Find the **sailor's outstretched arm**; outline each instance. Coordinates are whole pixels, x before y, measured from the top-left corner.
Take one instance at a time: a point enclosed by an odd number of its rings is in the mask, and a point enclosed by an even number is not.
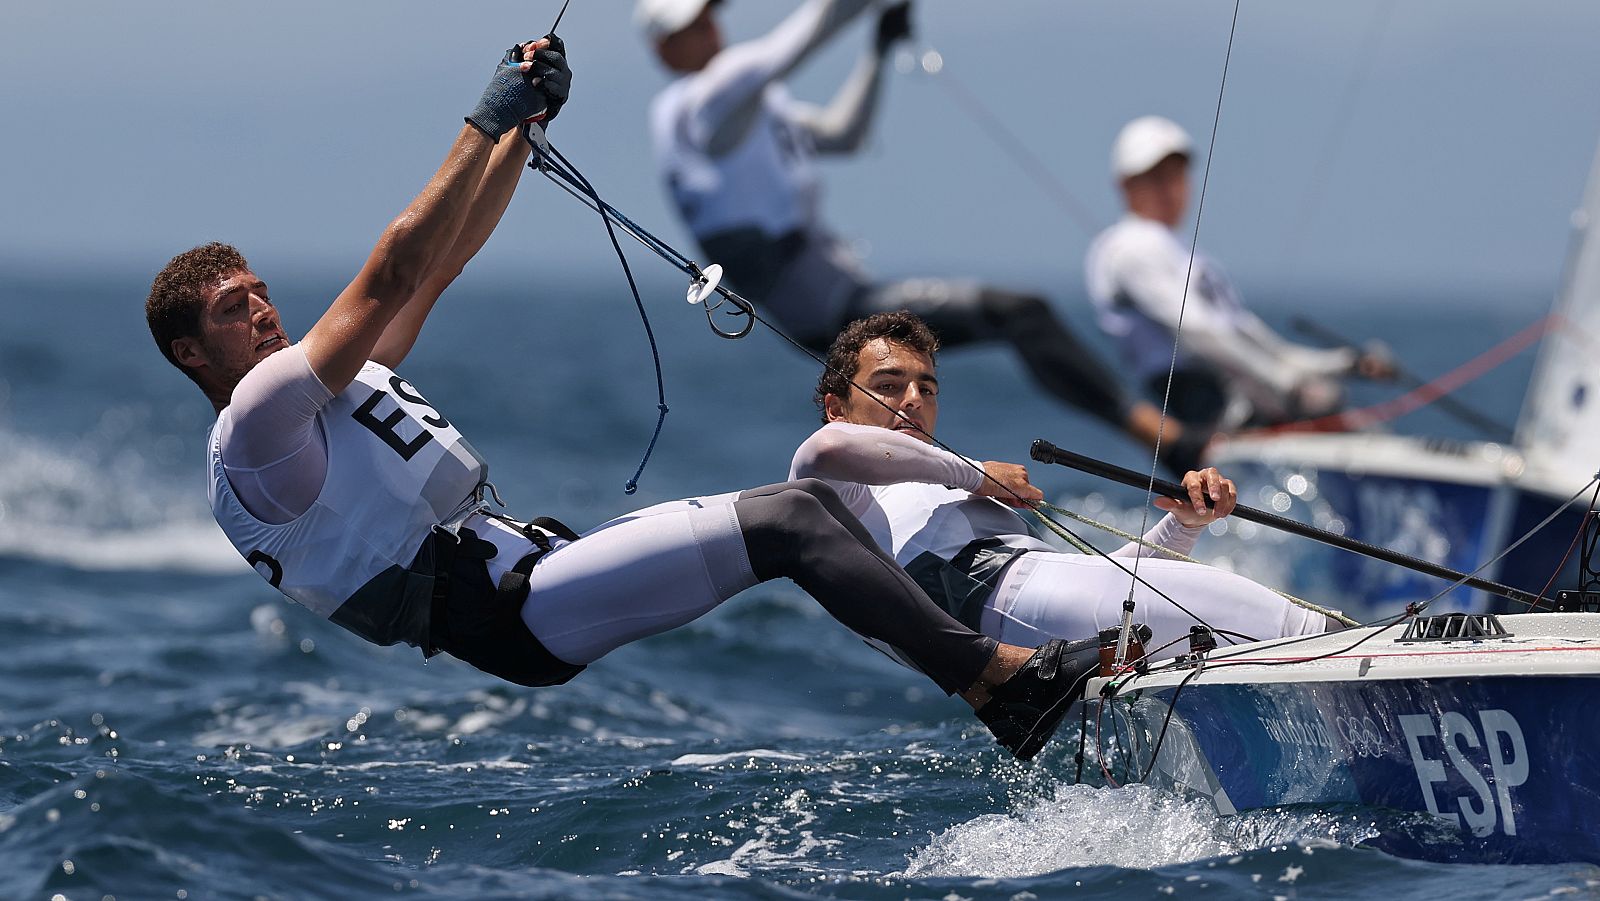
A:
[[[858,15],[870,7],[870,0],[808,0],[764,37],[726,47],[700,72],[694,75],[688,90],[689,138],[713,156],[721,156],[735,149],[744,139],[760,112],[764,90],[771,83],[782,79]]]
[[[519,181],[531,149],[514,128],[495,145],[485,172],[472,199],[464,222],[448,253],[433,268],[381,335],[369,359],[396,368],[409,352],[435,302],[481,248],[497,226]]]
[[[884,63],[895,42],[910,35],[909,9],[911,4],[907,1],[887,6],[881,12],[872,42],[849,77],[826,107],[796,102],[791,112],[798,123],[809,132],[816,150],[825,154],[854,153],[864,143],[876,114],[880,98]]]
[[[1286,397],[1304,375],[1298,368],[1280,365],[1277,353],[1257,341],[1258,337],[1240,328],[1241,315],[1225,312],[1220,304],[1207,303],[1199,296],[1200,286],[1193,281],[1188,258],[1169,255],[1163,243],[1124,246],[1112,261],[1119,292],[1142,313],[1178,335],[1183,348],[1236,377],[1258,386],[1273,396]]]
[[[541,63],[513,61],[509,52],[497,67],[490,84],[458,134],[442,164],[404,211],[384,231],[363,267],[302,340],[307,360],[318,379],[334,394],[344,390],[371,356],[387,328],[448,258],[461,235],[489,165],[497,138],[551,105],[535,80]]]

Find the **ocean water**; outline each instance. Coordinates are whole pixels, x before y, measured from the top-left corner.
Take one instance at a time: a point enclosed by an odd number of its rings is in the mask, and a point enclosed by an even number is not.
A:
[[[1198,898],[1531,898],[1600,895],[1600,867],[1461,866],[1403,860],[1370,847],[1386,831],[1427,831],[1415,818],[1364,809],[1292,809],[1221,818],[1201,803],[1143,788],[1073,783],[1071,724],[1031,767],[1008,761],[961,704],[866,648],[789,585],[759,586],[686,628],[621,649],[563,688],[527,691],[409,649],[372,647],[286,603],[242,565],[210,521],[204,502],[202,440],[211,415],[201,396],[153,350],[138,310],[151,273],[0,272],[0,636],[0,898],[861,898],[865,899]],[[662,349],[671,415],[637,496],[622,495],[656,418],[648,350],[619,273],[550,286],[469,277],[444,300],[404,372],[474,440],[516,512],[554,515],[579,528],[652,501],[776,481],[816,419],[809,399],[816,366],[764,333],[734,343],[711,336],[673,278],[640,263]],[[1139,469],[1149,464],[1138,447],[1039,396],[1005,352],[979,348],[945,356],[942,437],[970,456],[1021,460],[1037,436]],[[1447,307],[1406,305],[1397,297],[1295,299],[1336,327],[1386,338],[1418,372],[1438,373],[1542,314],[1548,299],[1536,290]],[[341,284],[336,275],[264,272],[292,330],[301,333]],[[1133,525],[1143,498],[1061,470],[1035,473],[1053,499],[1094,505]],[[1514,418],[1532,359],[1524,356],[1472,386],[1464,396],[1497,416]],[[1471,431],[1430,410],[1395,424],[1402,430],[1466,437]]]

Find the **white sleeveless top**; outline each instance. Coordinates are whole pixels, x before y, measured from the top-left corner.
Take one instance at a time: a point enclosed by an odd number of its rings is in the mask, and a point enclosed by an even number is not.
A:
[[[379,644],[420,643],[426,639],[430,580],[409,577],[406,572],[433,526],[449,518],[487,476],[487,465],[461,434],[406,381],[382,365],[368,361],[352,383],[316,414],[316,425],[326,442],[328,469],[321,491],[310,508],[288,522],[272,525],[247,512],[227,479],[221,455],[220,434],[229,409],[222,410],[208,437],[209,497],[215,518],[237,550],[271,584],[293,600]]]

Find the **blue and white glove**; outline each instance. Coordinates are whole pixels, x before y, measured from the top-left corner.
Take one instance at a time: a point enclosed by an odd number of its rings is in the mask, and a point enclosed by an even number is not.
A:
[[[566,100],[570,86],[571,74],[564,56],[558,49],[563,44],[552,35],[550,47],[537,51],[531,61],[523,62],[523,45],[512,46],[497,66],[494,75],[475,108],[464,119],[493,140],[526,121],[548,121],[554,118]]]

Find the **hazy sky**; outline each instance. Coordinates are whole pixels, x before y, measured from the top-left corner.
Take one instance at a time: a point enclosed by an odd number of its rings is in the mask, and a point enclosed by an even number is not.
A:
[[[434,168],[506,44],[545,31],[558,4],[416,2],[27,2],[12,0],[0,12],[0,120],[5,126],[0,266],[81,272],[103,261],[154,270],[174,252],[213,237],[237,242],[262,268],[299,264],[356,268],[384,223],[404,206]],[[1600,129],[1600,2],[1365,0],[1318,4],[1246,0],[1241,7],[1200,239],[1247,286],[1340,286],[1433,298],[1476,287],[1553,285]],[[1108,143],[1124,120],[1151,111],[1171,116],[1208,142],[1233,4],[1219,0],[921,2],[915,12],[921,41],[945,54],[947,79],[977,94],[1099,220],[1118,214],[1107,171]],[[827,168],[826,215],[838,230],[867,242],[876,272],[1005,275],[1061,293],[1079,292],[1086,236],[929,75],[895,74],[869,150]],[[573,98],[551,136],[614,204],[687,251],[692,249],[667,207],[649,155],[644,109],[664,79],[631,23],[631,1],[575,0],[562,26],[576,73]],[[555,266],[574,275],[613,266],[597,218],[540,178],[530,178],[483,258],[486,269],[532,277]],[[858,26],[793,79],[797,95],[825,100],[868,38]],[[723,8],[729,39],[756,34],[791,7],[773,0],[734,0]]]

